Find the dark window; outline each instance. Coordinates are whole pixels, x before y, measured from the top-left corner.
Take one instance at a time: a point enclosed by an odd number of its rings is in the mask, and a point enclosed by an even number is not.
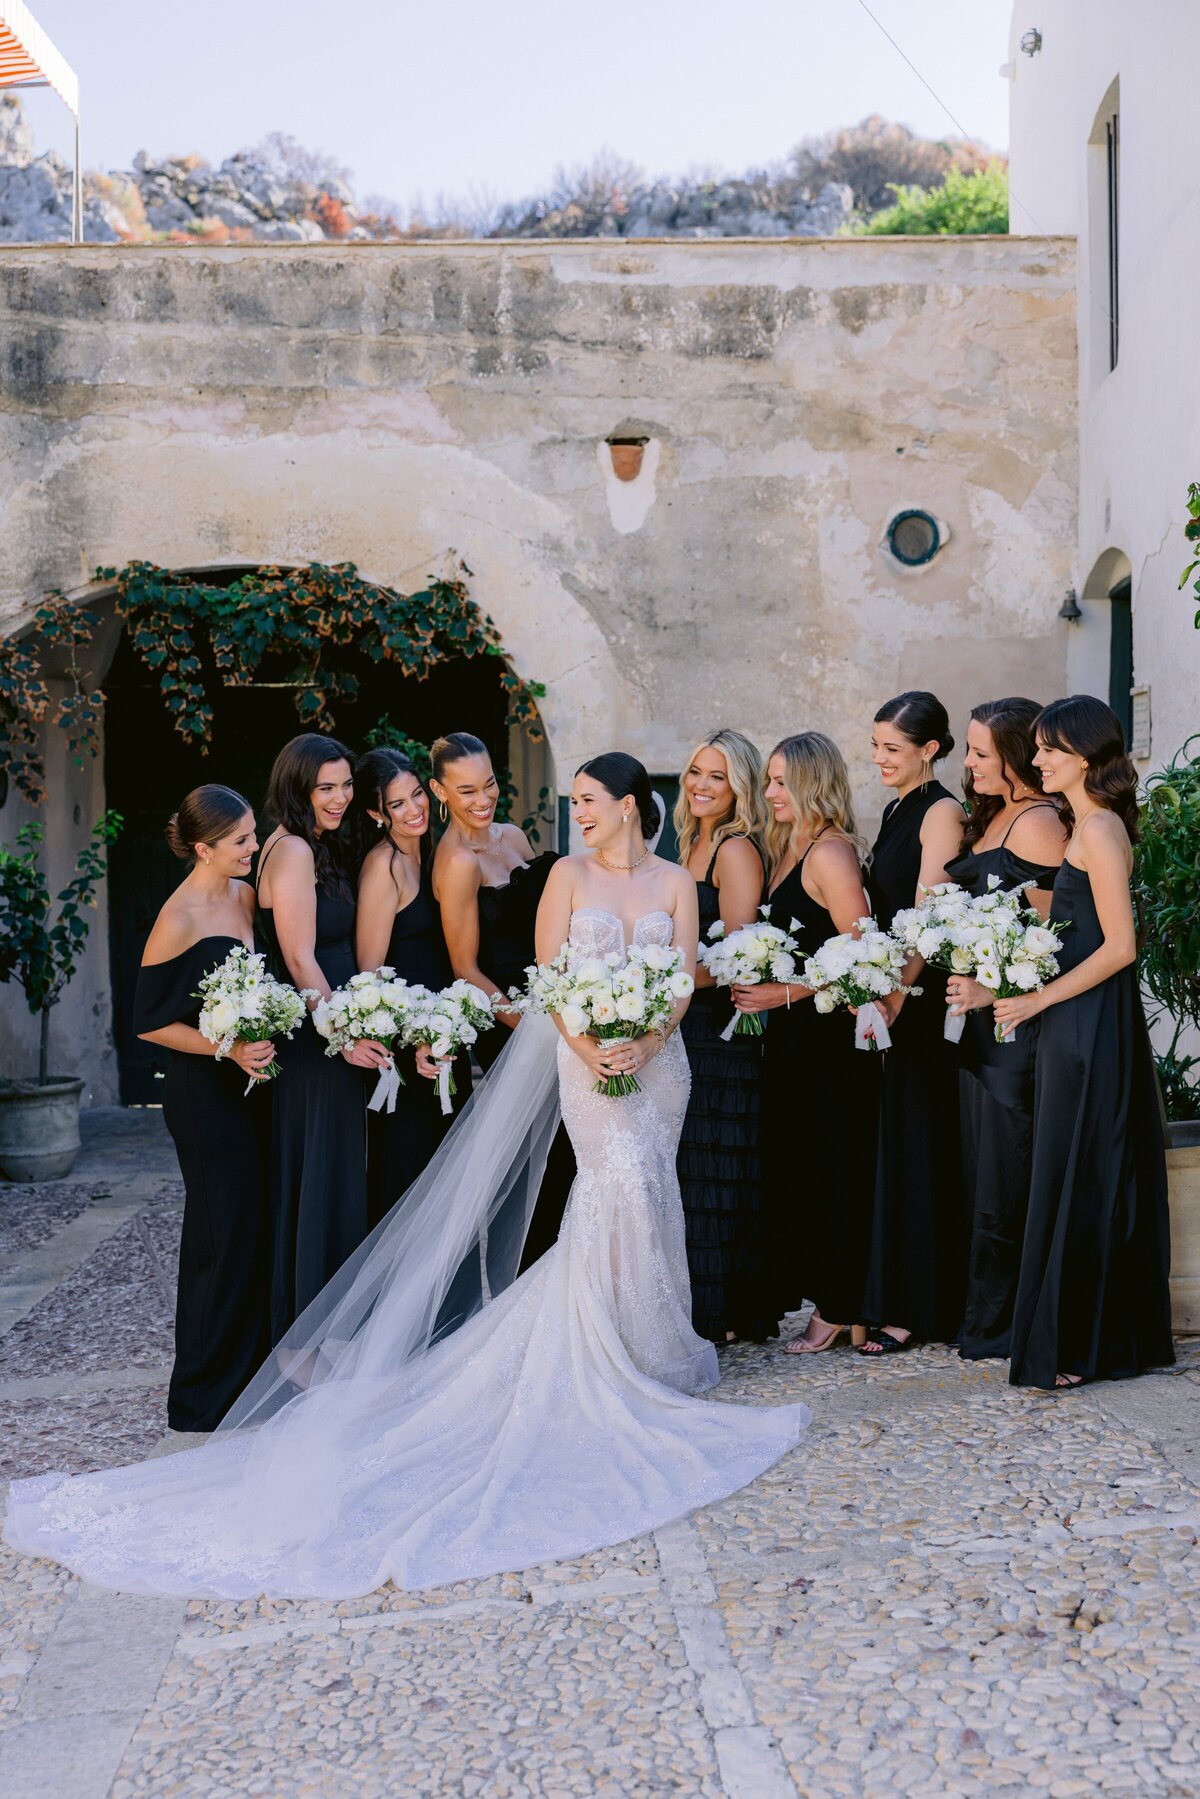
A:
[[[1133,651],[1131,603],[1131,579],[1124,579],[1112,590],[1110,596],[1110,630],[1109,705],[1121,721],[1127,744],[1132,740],[1132,717]]]
[[[1119,342],[1119,114],[1113,114],[1106,122],[1107,272],[1108,311],[1109,325],[1109,369],[1117,367]]]
[[[936,554],[941,546],[941,538],[937,524],[931,515],[921,509],[908,509],[897,514],[888,526],[887,539],[889,548],[898,561],[907,566],[918,566],[928,563]]]

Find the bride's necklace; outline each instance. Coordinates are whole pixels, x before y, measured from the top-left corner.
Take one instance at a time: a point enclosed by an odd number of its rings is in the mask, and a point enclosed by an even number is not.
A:
[[[596,851],[597,857],[605,867],[614,872],[629,872],[638,868],[647,859],[651,852],[648,846],[639,857],[632,864],[618,864],[610,862],[602,848]]]

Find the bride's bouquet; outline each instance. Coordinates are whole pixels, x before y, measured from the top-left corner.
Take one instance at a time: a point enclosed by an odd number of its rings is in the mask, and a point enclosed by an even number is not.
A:
[[[615,1046],[665,1025],[677,1000],[691,994],[694,982],[685,969],[683,951],[656,945],[632,946],[624,963],[615,951],[603,957],[577,958],[566,944],[552,962],[531,968],[525,993],[517,1000],[518,1009],[556,1014],[568,1036],[590,1035]],[[625,1073],[599,1078],[592,1091],[608,1097],[621,1097],[641,1091],[635,1076]]]
[[[459,1050],[474,1043],[482,1031],[491,1028],[496,1022],[493,1001],[486,992],[468,981],[459,979],[437,992],[415,987],[409,993],[420,996],[405,1020],[402,1036],[405,1045],[411,1047],[426,1045],[439,1063],[437,1089],[443,1115],[451,1112],[451,1100],[457,1090],[453,1072],[453,1059]]]
[[[872,918],[863,918],[857,922],[858,936],[845,932],[827,940],[804,964],[801,975],[803,983],[814,990],[813,1003],[817,1011],[827,1015],[842,1006],[857,1008],[855,1042],[858,1049],[888,1049],[891,1041],[885,1017],[875,1001],[894,992],[920,994],[920,988],[906,987],[902,979],[906,955],[900,944],[890,934],[879,929]]]
[[[770,907],[762,906],[760,921],[726,934],[724,923],[719,920],[711,926],[708,934],[712,942],[699,947],[698,958],[711,975],[717,987],[726,988],[736,985],[755,985],[770,981],[787,982],[796,978],[797,941],[791,933],[802,928],[797,920],[791,919],[789,932],[768,922]],[[762,1035],[763,1029],[760,1014],[736,1012],[720,1036],[728,1042],[734,1034]]]
[[[307,994],[275,978],[266,968],[264,955],[240,945],[232,949],[221,964],[202,977],[195,997],[202,1001],[198,1028],[205,1039],[216,1046],[217,1059],[229,1054],[235,1043],[291,1038],[305,1016]],[[244,1092],[247,1096],[260,1079],[274,1079],[281,1070],[275,1058],[255,1077],[251,1078]]]
[[[326,1043],[325,1055],[331,1057],[362,1040],[375,1040],[391,1050],[401,1035],[421,989],[411,987],[389,967],[381,966],[374,971],[360,973],[322,999],[313,1010],[313,1024]],[[404,1083],[393,1061],[380,1069],[377,1084],[367,1109],[394,1112],[399,1089]]]

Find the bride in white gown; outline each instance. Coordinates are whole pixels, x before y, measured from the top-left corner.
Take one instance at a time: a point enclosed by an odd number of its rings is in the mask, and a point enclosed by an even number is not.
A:
[[[112,1588],[200,1597],[354,1597],[391,1580],[409,1591],[575,1556],[640,1534],[737,1490],[794,1446],[810,1418],[806,1406],[754,1407],[697,1398],[719,1380],[714,1347],[693,1333],[676,1153],[690,1082],[684,1043],[674,1031],[615,1048],[557,1035],[550,1020],[527,1017],[428,1169],[308,1311],[217,1432],[200,1448],[86,1476],[51,1475],[12,1484],[4,1532],[10,1543]],[[615,753],[583,765],[571,801],[588,850],[555,864],[538,915],[538,960],[549,960],[566,940],[582,954],[625,953],[628,943],[679,945],[694,968],[697,929],[694,881],[644,847],[654,822],[649,783],[641,764]],[[560,1102],[579,1166],[558,1243],[522,1277],[515,1278],[529,1213]],[[635,1070],[641,1092],[619,1100],[594,1093],[598,1072]]]

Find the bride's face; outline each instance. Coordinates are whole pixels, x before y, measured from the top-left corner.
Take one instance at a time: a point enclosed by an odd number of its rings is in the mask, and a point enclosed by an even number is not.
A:
[[[593,777],[582,773],[575,778],[571,798],[572,815],[588,850],[611,848],[622,838],[634,809],[631,795],[620,799],[613,796]]]

